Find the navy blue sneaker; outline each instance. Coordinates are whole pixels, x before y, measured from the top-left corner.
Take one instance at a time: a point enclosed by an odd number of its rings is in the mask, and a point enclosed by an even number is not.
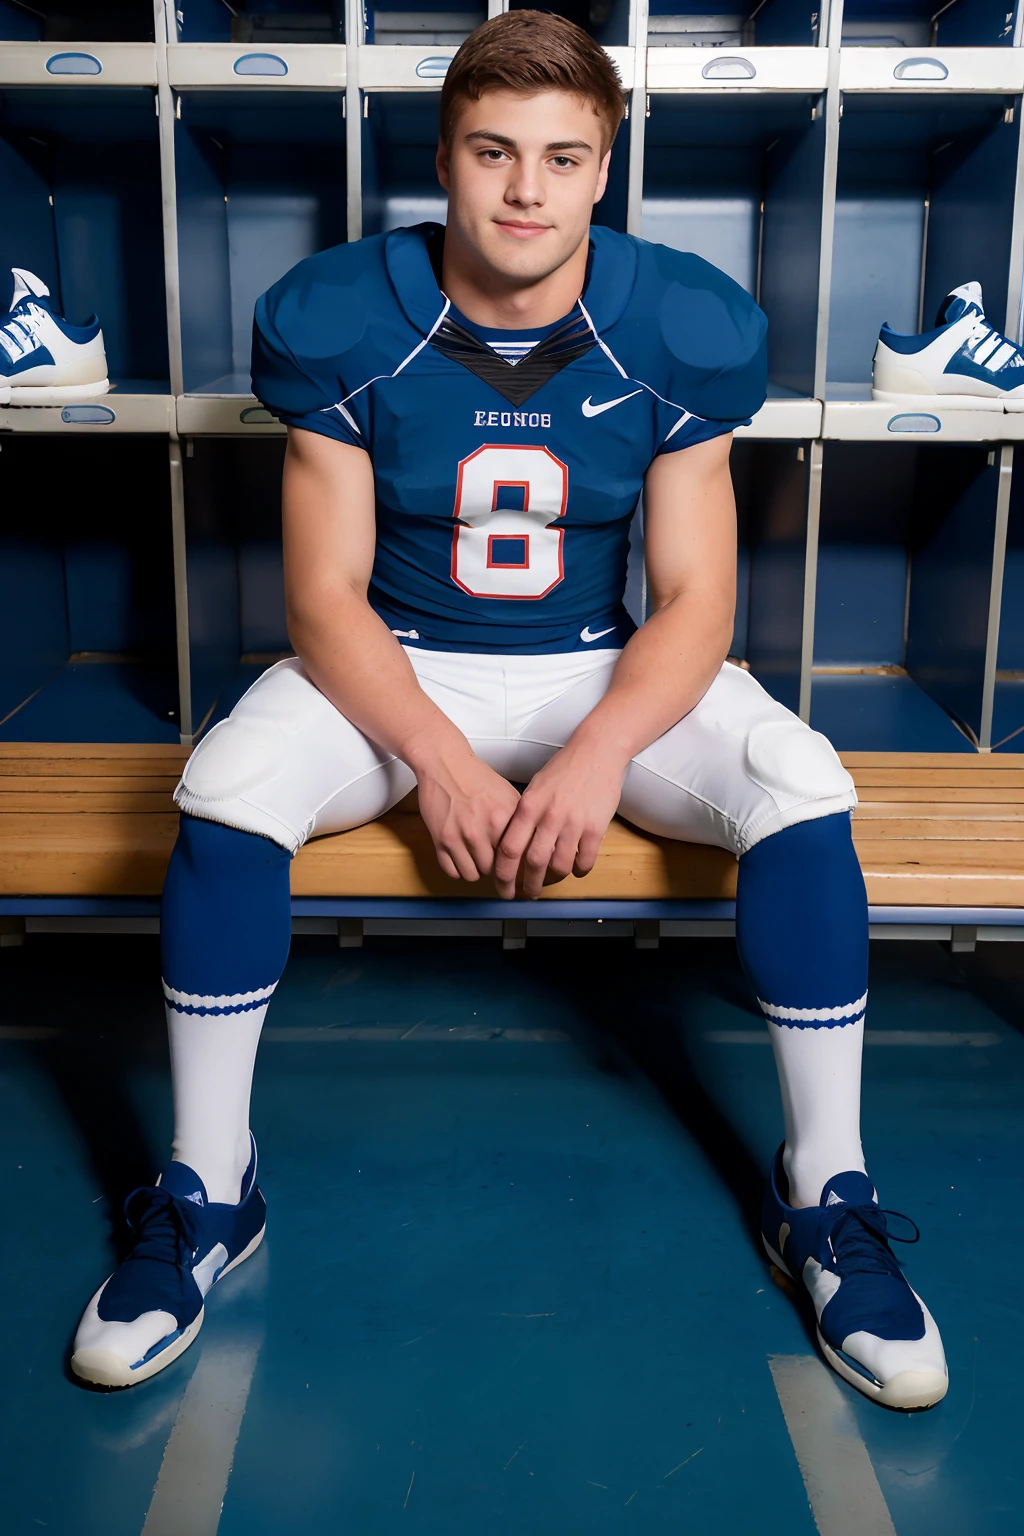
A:
[[[948,1376],[940,1334],[927,1308],[908,1283],[891,1250],[885,1214],[879,1207],[871,1181],[864,1173],[849,1171],[835,1176],[824,1186],[819,1206],[802,1209],[790,1207],[780,1191],[789,1192],[780,1148],[774,1159],[762,1209],[762,1238],[770,1260],[784,1273],[809,1292],[818,1319],[817,1338],[828,1363],[853,1386],[875,1401],[900,1410],[934,1406],[947,1392]]]
[[[266,1203],[256,1181],[256,1148],[253,1140],[251,1160],[241,1185],[241,1199],[237,1205],[210,1203],[200,1177],[185,1164],[171,1161],[156,1186],[136,1189],[125,1202],[125,1215],[137,1239],[126,1259],[93,1297],[81,1320],[74,1343],[71,1367],[82,1380],[109,1387],[127,1387],[158,1373],[184,1352],[203,1324],[205,1296],[217,1280],[248,1258],[258,1247],[264,1235]]]
[[[934,329],[918,334],[898,333],[883,324],[874,355],[872,398],[925,410],[929,401],[961,409],[1024,410],[1024,350],[994,328],[985,316],[982,290],[978,281],[969,281],[950,291],[941,303]]]

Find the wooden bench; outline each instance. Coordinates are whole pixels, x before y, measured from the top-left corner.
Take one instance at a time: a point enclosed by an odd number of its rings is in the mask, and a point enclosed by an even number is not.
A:
[[[0,913],[43,910],[47,899],[62,903],[51,910],[74,910],[74,899],[94,902],[158,897],[176,832],[177,816],[171,797],[188,749],[133,745],[0,744]],[[931,909],[955,922],[1003,922],[1024,921],[1024,755],[861,753],[841,754],[856,782],[861,802],[854,819],[854,835],[872,906],[879,911]],[[291,865],[295,904],[348,911],[361,901],[379,909],[382,898],[428,903],[437,916],[450,909],[437,903],[468,898],[495,913],[491,883],[455,884],[441,874],[413,796],[379,821],[305,846]],[[594,917],[628,902],[647,917],[703,903],[724,914],[735,895],[736,861],[724,851],[652,837],[616,820],[607,833],[596,867],[588,876],[548,887],[541,900],[586,905]]]

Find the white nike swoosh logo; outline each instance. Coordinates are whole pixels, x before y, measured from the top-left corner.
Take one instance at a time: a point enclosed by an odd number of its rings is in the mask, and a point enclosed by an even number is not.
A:
[[[617,626],[612,626],[604,630],[592,634],[588,624],[581,633],[580,638],[585,643],[589,643],[614,631]]]
[[[596,416],[643,392],[639,389],[621,397],[596,405],[592,405],[592,397],[588,397],[581,405],[581,412],[588,418]]]

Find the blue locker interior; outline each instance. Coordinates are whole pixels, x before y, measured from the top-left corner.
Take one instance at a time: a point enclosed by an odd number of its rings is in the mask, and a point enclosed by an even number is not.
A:
[[[892,47],[1007,46],[1012,45],[1016,0],[957,0],[951,5],[936,4],[934,0],[845,0],[843,8],[842,45]]]
[[[875,669],[863,673],[815,672],[812,691],[812,722],[842,750],[969,751],[980,730],[983,668],[995,525],[998,470],[986,446],[830,442],[824,448],[814,639],[815,669]],[[905,669],[907,676],[886,674],[885,668]]]
[[[180,120],[176,122],[176,159],[184,385],[187,393],[249,394],[252,312],[257,297],[304,256],[344,241],[346,233],[346,192],[343,96],[340,92],[194,92],[182,95]]]
[[[764,5],[744,4],[727,12],[696,0],[650,0],[648,46],[738,47],[782,45],[811,46],[819,41],[821,7],[806,0],[765,0]]]
[[[629,40],[629,0],[554,0],[551,4],[539,5],[527,0],[520,4],[515,0],[510,0],[509,9],[543,9],[565,17],[586,30],[603,46],[626,45]]]
[[[284,452],[283,439],[266,437],[250,441],[193,439],[184,462],[187,522],[189,635],[193,721],[195,730],[224,716],[244,690],[274,658],[290,649],[286,624],[281,557],[280,481]]]
[[[155,94],[150,88],[100,88],[86,90],[11,88],[0,91],[0,185],[3,189],[4,216],[0,221],[0,301],[5,308],[14,287],[7,273],[13,265],[31,269],[45,281],[67,319],[80,324],[96,313],[101,319],[111,383],[124,391],[169,391],[160,183]]]
[[[0,0],[0,41],[94,41],[152,42],[154,38],[154,8],[144,0]]]
[[[184,43],[208,42],[269,43],[341,43],[345,41],[344,22],[345,0],[231,0],[230,6],[223,0],[175,0],[177,38]]]
[[[729,461],[736,495],[738,540],[736,620],[730,654],[745,661],[766,690],[795,712],[798,707],[806,550],[809,460],[805,443],[735,439]]]
[[[972,279],[982,283],[988,317],[1001,330],[1005,325],[1020,111],[1007,117],[1013,97],[920,96],[898,100],[846,93],[840,130],[836,213],[828,353],[828,392],[831,398],[869,398],[873,350],[883,321],[902,333],[930,329],[943,296],[952,288]],[[1016,313],[1008,319],[1013,335]]]
[[[1024,478],[1018,473],[1011,482],[1011,489],[1005,564],[1002,587],[992,735],[993,748],[1017,752],[1024,750],[1024,696]]]
[[[487,0],[393,0],[384,4],[371,0],[365,0],[365,41],[372,44],[385,45],[456,47],[477,27],[487,19]]]
[[[824,121],[807,95],[782,93],[737,95],[696,102],[693,97],[654,96],[645,144],[643,235],[647,239],[699,254],[728,273],[761,303],[769,318],[769,378],[772,397],[812,395],[823,183]]]
[[[119,438],[53,438],[11,435],[4,439],[0,462],[0,643],[5,660],[0,676],[0,740],[176,742],[179,738],[172,550],[166,439],[128,436]]]

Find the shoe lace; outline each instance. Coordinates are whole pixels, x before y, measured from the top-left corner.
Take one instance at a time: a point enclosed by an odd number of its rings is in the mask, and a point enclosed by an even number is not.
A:
[[[999,372],[1009,364],[1022,356],[1021,350],[1000,333],[995,330],[982,315],[974,315],[967,340],[972,344],[972,356],[976,355],[985,342],[993,337],[997,338],[998,344],[990,355],[994,357],[1002,345],[1010,345],[1014,352],[993,372]]]
[[[29,348],[26,344],[31,344],[40,324],[40,316],[33,307],[29,306],[23,310],[11,314],[0,328],[0,333],[6,332],[23,355]]]
[[[180,1267],[195,1254],[198,1242],[198,1212],[195,1206],[158,1186],[138,1188],[129,1195],[124,1206],[124,1214],[130,1229],[135,1235],[130,1257],[150,1259]]]
[[[837,1272],[841,1266],[844,1273],[901,1274],[898,1262],[890,1247],[890,1240],[912,1244],[920,1239],[920,1231],[911,1218],[900,1212],[883,1209],[872,1203],[836,1206],[836,1216],[823,1237],[819,1259],[822,1267]],[[888,1231],[887,1215],[906,1221],[913,1229],[913,1236],[903,1237]]]

